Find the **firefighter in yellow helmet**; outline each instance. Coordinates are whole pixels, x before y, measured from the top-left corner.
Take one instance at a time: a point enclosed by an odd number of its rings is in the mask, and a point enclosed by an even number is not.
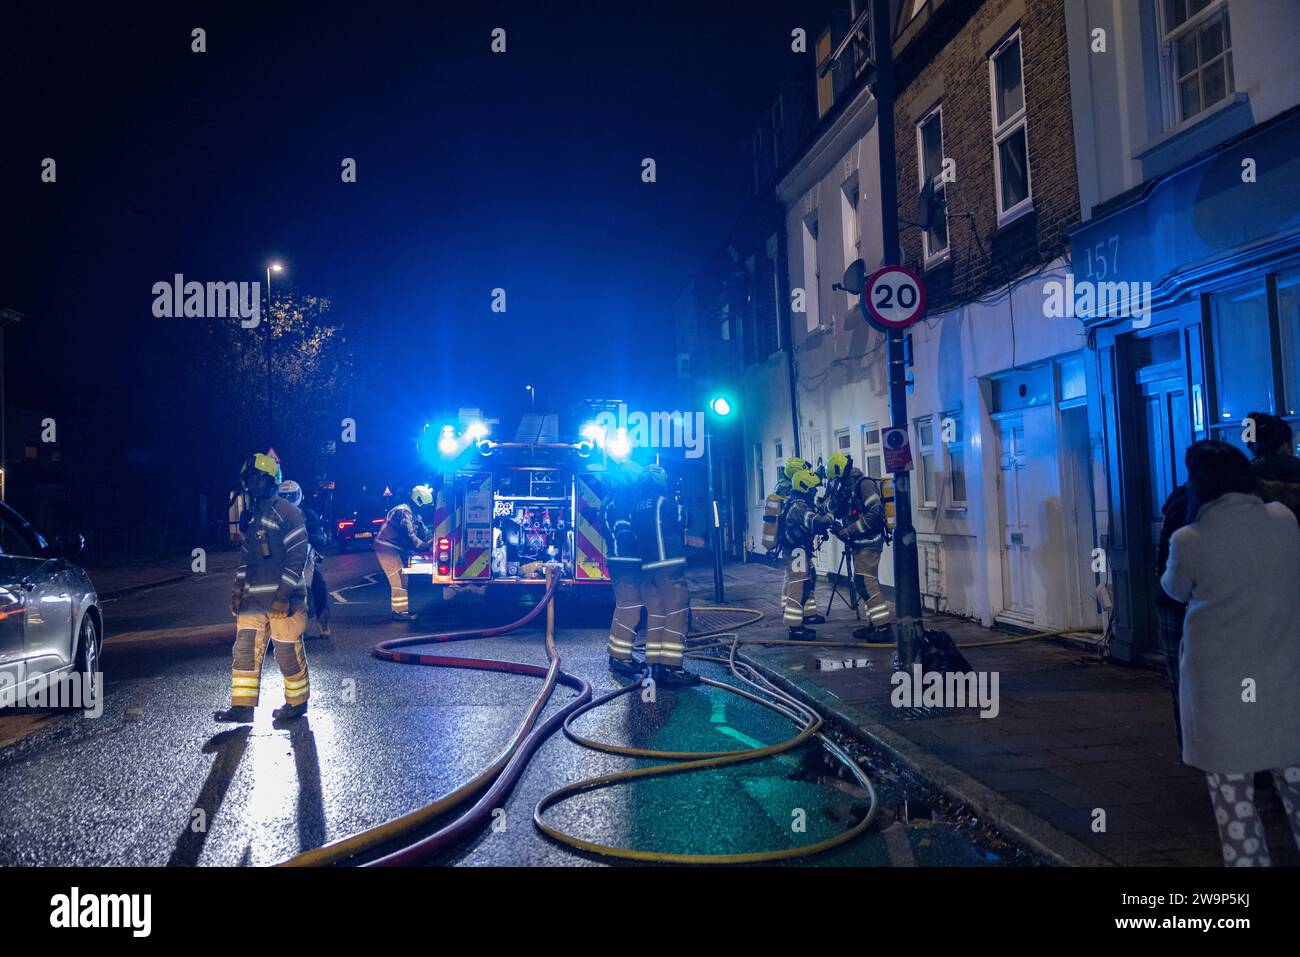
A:
[[[815,593],[816,575],[813,559],[816,537],[838,528],[836,522],[828,515],[818,510],[812,499],[821,480],[811,470],[804,469],[795,473],[791,480],[791,493],[781,517],[778,535],[785,563],[785,573],[782,595],[783,621],[789,629],[791,640],[812,640],[816,633],[806,625],[823,620],[816,613]]]
[[[401,502],[389,511],[381,528],[373,543],[375,554],[390,586],[390,605],[393,618],[397,620],[412,620],[416,617],[410,612],[408,595],[403,574],[411,553],[428,549],[432,544],[432,536],[420,515],[421,511],[431,507],[434,499],[433,490],[427,485],[416,485],[411,489],[409,502]]]
[[[811,466],[808,461],[798,456],[790,456],[786,461],[781,472],[778,477],[774,492],[778,495],[784,497],[789,496],[791,489],[791,480],[798,471],[811,470]]]
[[[890,618],[890,608],[881,591],[878,574],[886,534],[886,515],[879,483],[853,466],[852,458],[836,451],[828,462],[829,491],[827,498],[828,509],[843,529],[837,534],[843,542],[849,557],[855,601],[865,601],[870,629],[875,629],[869,640],[889,641],[889,635],[885,628]]]
[[[631,518],[631,529],[641,561],[642,591],[647,617],[646,663],[651,669],[651,676],[659,685],[682,686],[698,684],[700,677],[682,668],[690,611],[689,589],[685,579],[686,561],[684,543],[685,519],[684,510],[668,496],[667,475],[661,466],[651,465],[643,470]]]
[[[615,607],[607,647],[610,671],[630,676],[645,672],[645,667],[634,658],[634,639],[644,609],[642,562],[632,524],[632,515],[637,502],[637,494],[640,478],[629,470],[635,466],[612,469],[608,472],[608,486],[601,505],[601,523],[606,546],[606,561],[615,598]]]
[[[305,568],[309,552],[307,531],[300,509],[276,494],[281,478],[279,463],[269,455],[255,454],[245,462],[240,478],[251,505],[246,511],[241,559],[231,599],[231,609],[238,622],[232,662],[231,708],[215,715],[217,720],[238,723],[251,722],[259,698],[261,670],[268,641],[274,644],[274,656],[282,674],[286,704],[272,712],[276,721],[298,718],[306,712],[309,695],[308,667],[302,637],[306,622]]]

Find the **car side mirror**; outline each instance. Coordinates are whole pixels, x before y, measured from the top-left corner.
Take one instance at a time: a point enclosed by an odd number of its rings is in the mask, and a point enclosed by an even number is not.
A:
[[[75,533],[61,533],[54,538],[52,550],[55,557],[69,559],[77,558],[85,549],[85,540],[83,535]]]

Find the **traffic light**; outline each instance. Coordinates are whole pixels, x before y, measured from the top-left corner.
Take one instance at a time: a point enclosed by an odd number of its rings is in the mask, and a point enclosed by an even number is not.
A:
[[[719,394],[710,399],[709,403],[709,407],[714,414],[720,418],[725,418],[731,415],[734,410],[734,406],[729,397],[724,394]]]

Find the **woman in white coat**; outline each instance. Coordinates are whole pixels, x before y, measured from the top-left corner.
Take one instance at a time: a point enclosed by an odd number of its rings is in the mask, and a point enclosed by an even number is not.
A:
[[[1279,503],[1265,504],[1255,493],[1255,479],[1244,453],[1222,442],[1197,442],[1186,451],[1189,524],[1174,533],[1161,586],[1174,599],[1188,604],[1180,662],[1180,703],[1184,762],[1206,772],[1225,862],[1230,866],[1268,866],[1270,859],[1263,828],[1255,808],[1253,778],[1256,771],[1271,771],[1298,846],[1300,842],[1300,527],[1291,511]]]

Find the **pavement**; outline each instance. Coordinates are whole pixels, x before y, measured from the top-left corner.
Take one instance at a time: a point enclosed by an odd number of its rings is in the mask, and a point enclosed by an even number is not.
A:
[[[973,668],[999,676],[999,709],[995,717],[981,718],[977,709],[902,708],[891,705],[892,650],[852,650],[744,644],[742,655],[885,750],[946,795],[980,813],[1003,832],[1055,862],[1080,865],[1222,866],[1219,844],[1203,773],[1181,763],[1177,750],[1170,693],[1163,672],[1105,662],[1074,639],[1035,639],[966,651]],[[780,619],[780,569],[758,562],[728,564],[723,575],[726,602],[763,610],[765,619],[742,633],[747,643],[761,637],[786,638]],[[1272,789],[1260,792],[1260,806],[1275,864],[1296,866],[1300,857]],[[946,630],[959,646],[1016,637],[951,615],[926,615],[926,627]],[[838,599],[827,623],[816,626],[817,639],[848,639],[860,623]],[[691,569],[693,596],[713,595],[711,568]],[[831,662],[857,658],[863,666],[825,670],[819,657]],[[831,587],[824,580],[818,584],[819,609],[825,613]]]
[[[328,557],[326,570],[337,597],[331,638],[307,642],[313,701],[307,719],[275,727],[268,712],[283,696],[278,669],[267,664],[255,723],[234,728],[211,720],[227,700],[232,623],[226,604],[231,580],[210,560],[208,573],[129,592],[106,603],[105,704],[102,716],[56,712],[0,748],[0,778],[6,785],[0,808],[0,865],[264,866],[400,816],[445,793],[492,761],[536,694],[537,680],[526,676],[428,668],[381,661],[369,653],[375,641],[411,634],[411,626],[389,620],[386,589],[370,553]],[[695,853],[797,847],[841,831],[866,812],[867,796],[811,742],[800,751],[711,771],[669,776],[578,795],[548,811],[548,821],[578,836],[623,846]],[[724,690],[704,686],[660,691],[653,705],[627,695],[581,719],[580,731],[615,742],[668,749],[727,750],[781,741],[793,733],[787,719]],[[1002,866],[1025,863],[1021,854],[927,805],[919,788],[886,769],[872,769],[881,811],[865,835],[824,855],[791,860],[787,866]],[[532,809],[543,795],[573,781],[638,765],[638,761],[581,748],[557,733],[542,745],[495,822],[443,864],[599,866],[608,862],[550,842],[531,825]],[[597,693],[617,687],[604,658],[609,611],[562,606],[557,636],[565,670],[587,677]],[[434,646],[438,653],[544,663],[542,632],[535,628],[497,638]],[[510,619],[515,609],[470,607],[449,626]],[[692,666],[727,681],[722,666],[698,661]],[[560,688],[546,714],[570,701],[573,692]],[[0,715],[0,740],[7,727],[30,716]]]

